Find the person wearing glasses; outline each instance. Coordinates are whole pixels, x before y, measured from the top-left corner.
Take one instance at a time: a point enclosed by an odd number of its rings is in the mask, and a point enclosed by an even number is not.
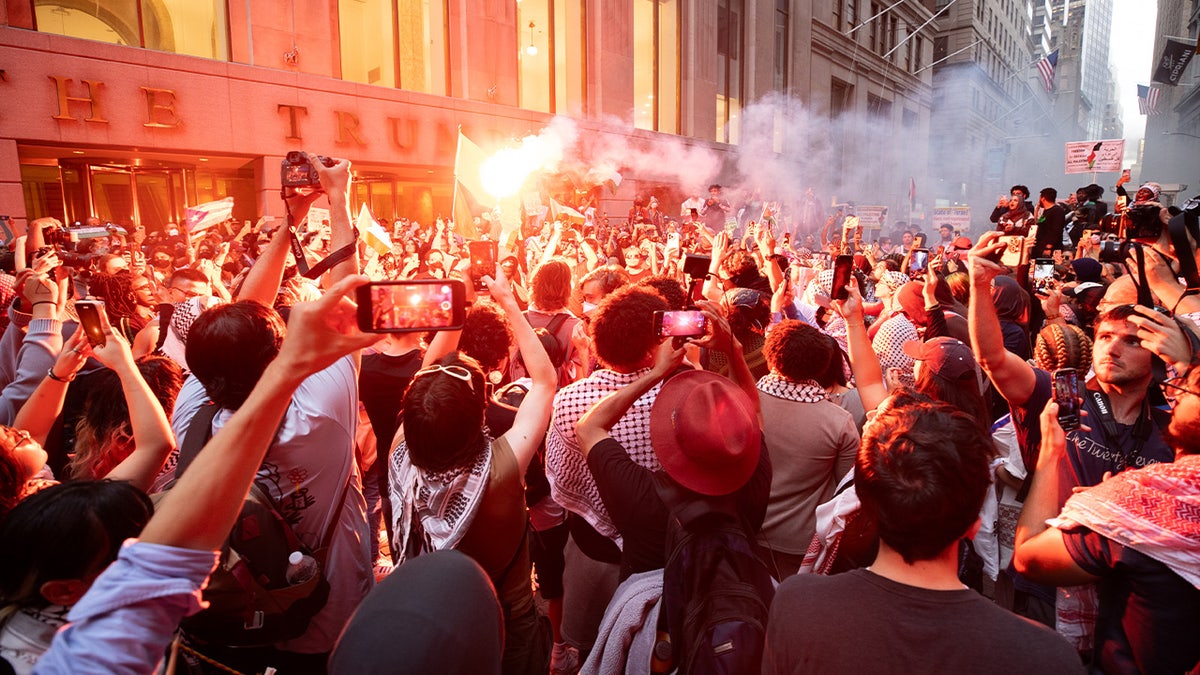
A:
[[[1061,491],[1058,473],[1064,465],[1067,439],[1057,420],[1058,405],[1050,401],[1041,415],[1043,443],[1037,471],[1019,523],[1014,561],[1018,571],[1036,581],[1058,585],[1098,582],[1100,603],[1092,666],[1106,672],[1192,672],[1200,662],[1200,580],[1200,512],[1196,507],[1200,492],[1200,369],[1193,368],[1188,375],[1163,382],[1176,403],[1163,437],[1175,453],[1175,461],[1124,472],[1099,485],[1073,494]]]
[[[416,373],[406,393],[401,414],[402,441],[391,451],[390,488],[398,566],[408,559],[437,550],[455,549],[470,556],[486,570],[496,589],[506,618],[503,673],[546,672],[551,645],[542,636],[530,581],[531,567],[523,476],[546,432],[559,376],[529,322],[525,321],[503,272],[498,270],[496,278],[483,277],[492,300],[507,314],[513,336],[532,383],[508,431],[493,439],[483,420],[488,401],[483,370],[475,359],[455,351]]]

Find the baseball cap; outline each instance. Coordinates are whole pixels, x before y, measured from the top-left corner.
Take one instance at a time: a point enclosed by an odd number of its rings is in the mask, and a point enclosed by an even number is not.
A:
[[[977,373],[976,362],[971,348],[960,340],[949,337],[938,337],[923,342],[917,341],[908,341],[903,344],[903,351],[915,360],[921,361],[936,374],[945,379],[956,380],[962,377],[968,372]]]
[[[1081,284],[1085,282],[1100,283],[1103,267],[1099,261],[1088,257],[1082,257],[1071,260],[1070,264],[1074,272],[1075,277]]]

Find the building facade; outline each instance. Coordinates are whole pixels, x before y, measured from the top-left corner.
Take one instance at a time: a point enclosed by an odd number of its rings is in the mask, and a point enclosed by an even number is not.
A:
[[[1172,199],[1193,197],[1200,189],[1200,66],[1194,60],[1185,70],[1179,85],[1173,87],[1159,84],[1150,84],[1161,89],[1158,107],[1162,114],[1147,117],[1143,159],[1140,174],[1141,181],[1156,181],[1170,186],[1168,190]],[[1146,72],[1153,72],[1164,49],[1166,37],[1185,38],[1194,44],[1200,34],[1200,0],[1159,0],[1152,61]]]
[[[352,159],[356,177],[354,208],[366,203],[378,218],[406,217],[426,222],[450,212],[456,142],[459,129],[489,153],[545,128],[557,114],[574,121],[582,138],[603,138],[641,157],[677,157],[679,148],[700,150],[709,175],[728,183],[744,182],[745,148],[785,166],[811,149],[786,128],[790,118],[776,110],[773,144],[754,144],[762,125],[747,126],[756,101],[773,97],[822,119],[869,114],[888,138],[904,133],[914,147],[926,147],[930,119],[932,34],[915,32],[932,14],[916,0],[902,3],[859,31],[846,34],[880,5],[864,0],[419,0],[127,0],[97,3],[68,0],[4,0],[0,5],[0,86],[16,104],[0,116],[0,210],[17,224],[42,215],[73,222],[89,217],[156,228],[181,219],[187,206],[232,195],[237,219],[280,214],[279,165],[288,150],[302,149]],[[636,192],[680,180],[678,169],[630,160],[619,190],[603,194],[610,212],[623,213]],[[907,179],[889,175],[893,202],[907,201]],[[911,171],[876,167],[874,177]],[[784,177],[794,183],[813,176]]]

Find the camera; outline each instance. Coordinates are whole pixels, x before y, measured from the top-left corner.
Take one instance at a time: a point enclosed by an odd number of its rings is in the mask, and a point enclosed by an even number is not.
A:
[[[281,187],[285,189],[290,188],[313,188],[321,190],[319,176],[313,163],[314,159],[327,167],[334,167],[335,161],[330,158],[319,155],[311,157],[306,153],[301,151],[289,151],[281,164]]]
[[[1162,208],[1159,204],[1145,203],[1139,203],[1131,206],[1122,213],[1122,223],[1123,237],[1130,240],[1141,239],[1148,239],[1155,240],[1159,238],[1166,224],[1161,220],[1160,213]]]
[[[1099,249],[1098,260],[1102,263],[1110,263],[1119,264],[1124,262],[1128,255],[1131,245],[1129,241],[1110,238],[1101,241]]]

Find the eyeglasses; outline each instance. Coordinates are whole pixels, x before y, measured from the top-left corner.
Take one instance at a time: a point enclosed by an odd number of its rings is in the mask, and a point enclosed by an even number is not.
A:
[[[473,379],[469,370],[461,366],[451,365],[452,366],[438,365],[434,365],[418,371],[414,376],[414,380],[418,377],[433,373],[442,372],[454,378],[467,383],[473,393],[474,393]]]
[[[1182,385],[1181,383],[1186,382],[1187,380],[1186,376],[1180,376],[1163,381],[1161,385],[1195,396],[1200,397],[1200,393],[1188,387]]]

